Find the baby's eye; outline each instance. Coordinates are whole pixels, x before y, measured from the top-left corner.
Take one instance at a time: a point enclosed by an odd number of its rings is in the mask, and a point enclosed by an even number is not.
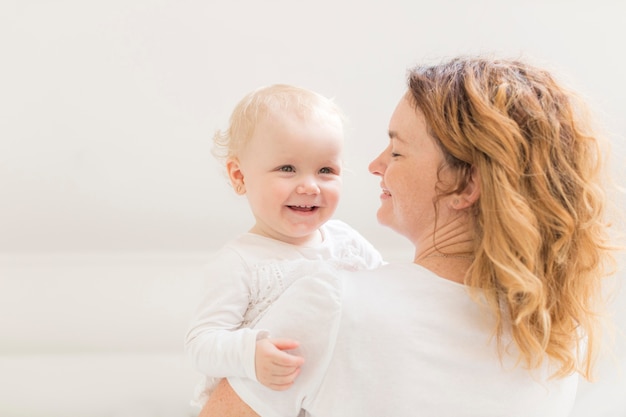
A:
[[[286,165],[284,166],[280,166],[278,170],[282,172],[295,172],[295,167],[294,167],[290,165]]]
[[[322,174],[330,174],[334,172],[334,170],[333,169],[328,167],[323,167],[325,168],[321,168],[319,172]]]

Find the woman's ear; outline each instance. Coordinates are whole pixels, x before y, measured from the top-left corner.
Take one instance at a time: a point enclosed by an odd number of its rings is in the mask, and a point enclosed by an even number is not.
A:
[[[226,169],[232,186],[235,191],[238,195],[242,195],[246,193],[244,179],[244,175],[241,169],[239,160],[236,158],[231,158],[226,161]]]
[[[480,184],[480,176],[479,172],[475,166],[472,166],[470,172],[470,177],[465,188],[454,196],[452,200],[452,207],[457,210],[462,210],[472,206],[479,198],[481,193]]]

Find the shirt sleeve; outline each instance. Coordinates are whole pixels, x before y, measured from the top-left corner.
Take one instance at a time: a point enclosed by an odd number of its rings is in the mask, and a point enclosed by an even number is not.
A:
[[[381,254],[363,235],[346,223],[340,220],[334,219],[326,223],[332,237],[333,236],[338,240],[337,244],[343,248],[347,247],[351,248],[350,252],[352,252],[354,270],[369,269],[373,269],[385,264]]]
[[[206,292],[197,309],[185,339],[185,348],[188,357],[197,370],[207,376],[216,377],[238,376],[249,378],[256,381],[254,362],[254,356],[257,338],[263,337],[266,333],[259,329],[241,328],[250,297],[248,278],[250,273],[246,265],[234,250],[221,250],[215,254],[205,268],[206,276]]]
[[[368,240],[355,230],[354,233],[354,238],[356,246],[360,249],[360,254],[363,259],[365,263],[365,269],[374,269],[381,266],[385,264],[382,256],[380,253]]]
[[[332,356],[341,315],[340,297],[341,291],[336,271],[325,269],[323,273],[295,281],[269,309],[258,324],[269,331],[273,336],[291,338],[300,342],[300,346],[293,353],[303,356],[305,360],[300,373],[292,387],[285,391],[275,391],[249,380],[242,378],[229,378],[229,383],[242,400],[263,417],[273,417],[298,416],[302,409],[307,409],[308,404],[312,404],[323,380]]]

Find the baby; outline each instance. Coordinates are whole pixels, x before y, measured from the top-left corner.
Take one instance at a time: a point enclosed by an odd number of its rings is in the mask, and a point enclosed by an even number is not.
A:
[[[212,256],[207,266],[207,292],[197,311],[185,341],[186,350],[196,368],[207,377],[198,388],[195,401],[201,407],[218,379],[233,376],[247,377],[275,390],[287,389],[296,378],[304,359],[286,352],[299,346],[296,340],[271,338],[265,330],[252,328],[269,306],[296,280],[329,266],[347,270],[370,269],[383,264],[382,256],[360,234],[343,222],[331,219],[338,204],[342,183],[343,116],[332,100],[305,89],[287,85],[273,85],[251,92],[239,102],[232,113],[228,130],[215,134],[215,154],[224,161],[229,180],[236,193],[247,197],[255,222],[248,232],[230,241]]]

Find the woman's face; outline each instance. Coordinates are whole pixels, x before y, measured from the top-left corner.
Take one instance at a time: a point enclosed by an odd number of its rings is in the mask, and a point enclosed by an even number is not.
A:
[[[416,246],[432,236],[436,222],[434,202],[436,195],[435,187],[438,180],[438,173],[444,159],[443,153],[433,138],[429,135],[423,113],[413,105],[407,98],[403,97],[398,104],[391,118],[389,126],[389,143],[386,149],[368,165],[370,172],[381,177],[381,205],[377,213],[378,221],[406,237]],[[444,215],[445,206],[445,196],[439,203],[440,215]]]

